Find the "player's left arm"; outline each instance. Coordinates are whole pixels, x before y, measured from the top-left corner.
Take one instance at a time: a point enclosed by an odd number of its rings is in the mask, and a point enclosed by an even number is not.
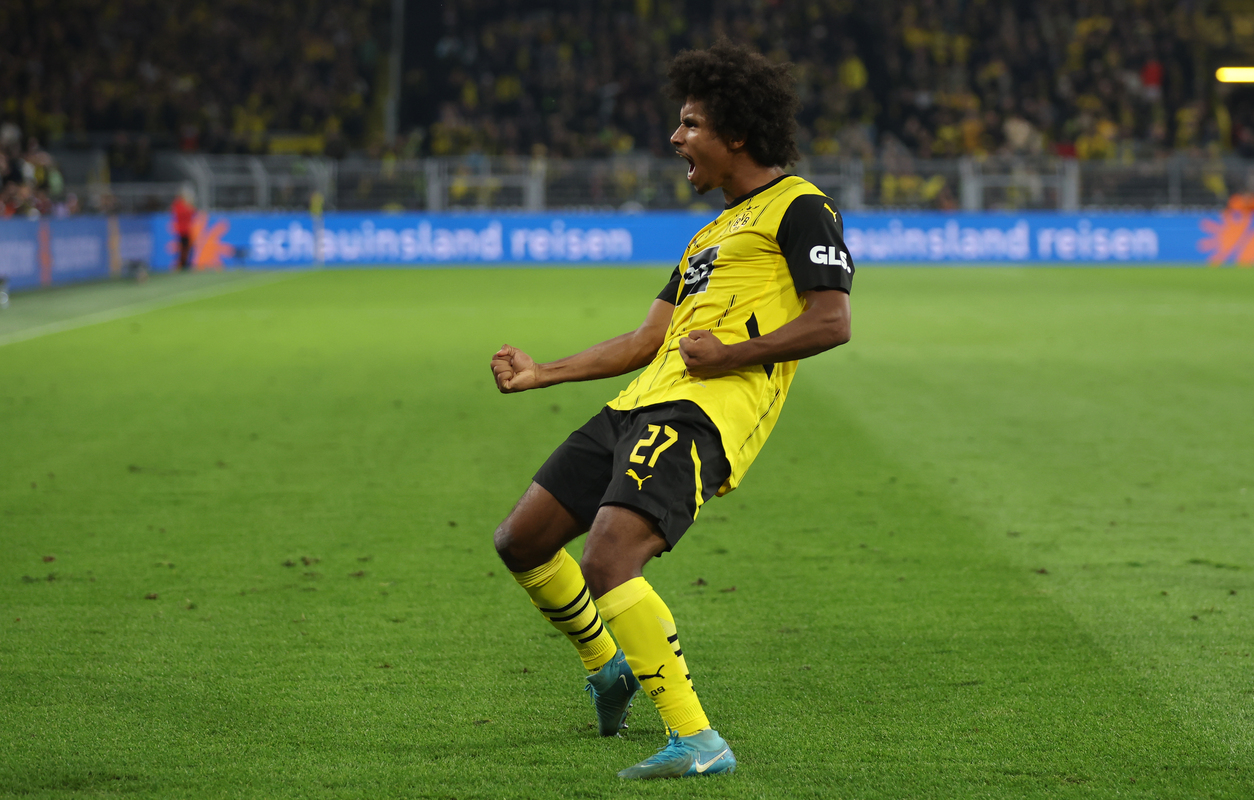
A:
[[[796,290],[804,302],[804,309],[799,316],[772,332],[732,345],[724,345],[710,330],[694,331],[680,341],[680,353],[690,374],[696,377],[709,377],[750,366],[796,360],[815,355],[849,341],[851,334],[850,296],[854,267],[843,240],[843,221],[833,202],[822,194],[796,197],[782,217],[776,238],[791,273]]]
[[[709,330],[694,331],[680,341],[680,353],[690,374],[702,379],[749,366],[803,359],[848,342],[851,336],[851,314],[848,293],[837,289],[820,289],[806,292],[802,295],[807,307],[797,318],[770,333],[735,344],[725,345]]]

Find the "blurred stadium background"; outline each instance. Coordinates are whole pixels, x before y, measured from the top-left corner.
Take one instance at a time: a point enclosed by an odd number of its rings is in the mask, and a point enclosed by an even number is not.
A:
[[[475,0],[166,4],[140,0],[5,3],[0,10],[0,157],[5,217],[164,210],[185,180],[195,184],[202,209],[307,209],[315,191],[327,210],[492,208],[637,210],[710,207],[691,193],[666,146],[676,112],[662,91],[667,61],[678,51],[728,36],[795,65],[802,97],[800,173],[811,177],[851,211],[867,208],[993,209],[1213,208],[1254,187],[1254,90],[1215,81],[1216,67],[1254,63],[1254,6],[1242,0],[1161,3],[1131,0],[1045,0],[1041,2],[780,0]]]

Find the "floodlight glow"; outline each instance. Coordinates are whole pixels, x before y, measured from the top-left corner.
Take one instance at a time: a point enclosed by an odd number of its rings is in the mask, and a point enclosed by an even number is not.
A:
[[[1226,83],[1254,83],[1254,67],[1221,67],[1216,72],[1216,77],[1218,81]]]

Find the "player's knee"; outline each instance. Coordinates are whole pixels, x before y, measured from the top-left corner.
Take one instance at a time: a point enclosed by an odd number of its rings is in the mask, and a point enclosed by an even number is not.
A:
[[[580,561],[580,567],[586,583],[594,598],[599,597],[607,592],[608,575],[606,570],[596,557],[586,550]]]
[[[625,581],[629,577],[628,572],[624,570],[621,562],[601,557],[600,553],[586,549],[579,565],[594,599],[600,597]]]
[[[496,552],[506,567],[512,571],[523,571],[516,568],[519,561],[520,549],[507,520],[501,523],[494,532],[493,541]]]
[[[529,544],[526,537],[520,536],[508,518],[496,530],[494,534],[494,546],[498,555],[506,567],[512,572],[522,572],[532,569],[544,563],[546,559],[541,554],[537,552],[535,547]]]

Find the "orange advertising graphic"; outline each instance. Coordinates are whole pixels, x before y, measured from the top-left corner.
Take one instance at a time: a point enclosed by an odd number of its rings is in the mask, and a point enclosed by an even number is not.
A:
[[[229,221],[221,217],[210,227],[208,213],[198,212],[194,217],[191,231],[192,253],[192,270],[219,269],[225,265],[223,259],[235,256],[235,247],[221,240],[230,228]],[[174,255],[178,253],[178,239],[171,239],[166,246],[168,252]],[[171,235],[175,234],[173,221],[167,227]]]
[[[1201,229],[1209,235],[1199,240],[1198,249],[1208,255],[1207,260],[1210,265],[1215,266],[1231,263],[1247,268],[1254,265],[1254,228],[1250,225],[1254,218],[1254,212],[1241,209],[1231,208],[1221,214],[1219,220],[1203,219],[1200,223]]]

